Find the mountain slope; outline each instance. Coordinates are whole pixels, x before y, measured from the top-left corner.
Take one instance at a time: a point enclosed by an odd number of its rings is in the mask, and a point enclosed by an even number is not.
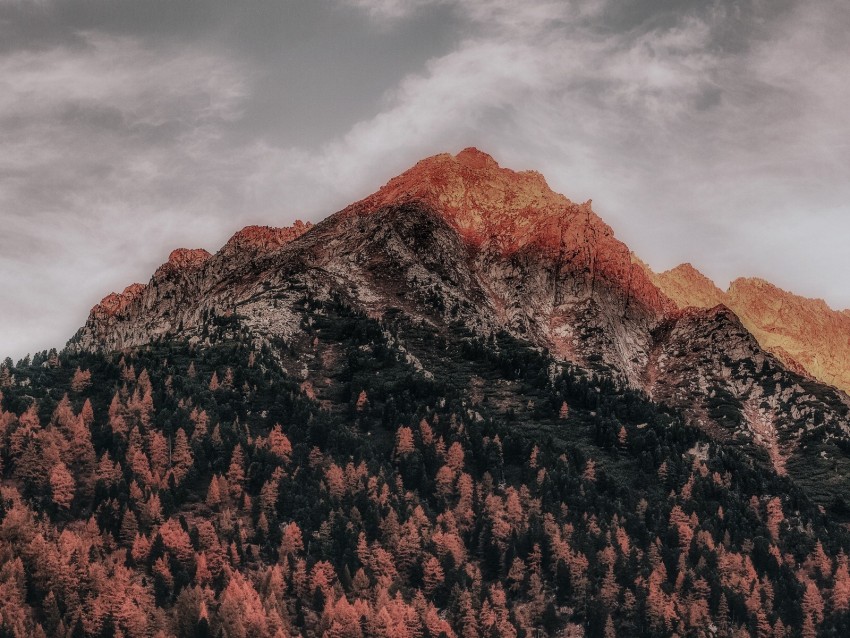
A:
[[[4,480],[0,490],[0,631],[9,636],[238,636],[264,638],[287,636],[678,636],[841,635],[850,625],[850,575],[847,563],[850,535],[832,516],[823,516],[794,482],[731,446],[667,414],[645,396],[587,371],[557,362],[537,348],[503,333],[485,339],[456,323],[445,330],[397,312],[372,320],[339,297],[323,301],[306,290],[293,307],[303,318],[300,329],[288,337],[257,345],[236,315],[209,324],[203,346],[175,338],[114,354],[66,352],[13,367],[0,395],[0,456]]]

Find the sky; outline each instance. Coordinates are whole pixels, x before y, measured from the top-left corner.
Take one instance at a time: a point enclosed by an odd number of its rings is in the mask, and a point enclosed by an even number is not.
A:
[[[144,283],[175,247],[203,247],[213,252],[245,224],[288,225],[296,219],[316,221],[367,195],[423,157],[475,145],[509,168],[542,171],[552,188],[577,202],[593,198],[594,209],[636,253],[659,272],[688,260],[723,287],[738,276],[760,276],[804,296],[825,298],[834,308],[850,308],[850,249],[850,4],[843,0],[563,0],[53,0],[0,0],[0,358],[64,346],[102,296],[136,281]]]

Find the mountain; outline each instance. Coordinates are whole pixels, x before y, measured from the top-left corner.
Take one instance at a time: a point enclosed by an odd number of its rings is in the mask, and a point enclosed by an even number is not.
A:
[[[491,157],[473,148],[454,156],[443,154],[424,160],[369,197],[328,218],[306,234],[307,224],[280,230],[281,241],[258,243],[253,251],[234,250],[238,235],[212,258],[191,250],[192,259],[169,260],[143,289],[136,285],[117,302],[110,296],[95,309],[71,345],[75,348],[117,350],[180,334],[197,338],[208,316],[238,313],[258,338],[288,335],[299,326],[287,306],[305,288],[318,295],[340,294],[375,317],[396,306],[421,319],[442,324],[458,320],[486,332],[504,330],[546,346],[565,359],[584,362],[598,359],[636,383],[647,360],[650,328],[670,304],[639,266],[633,264],[627,247],[615,238],[611,229],[592,211],[590,203],[576,204],[550,190],[541,174],[501,169]]]
[[[787,292],[764,280],[755,278],[739,278],[732,282],[725,293],[689,264],[685,264],[658,275],[646,269],[652,282],[679,307],[709,308],[721,304],[731,309],[765,349],[777,356],[787,367],[797,372],[845,391],[850,391],[850,316],[847,311],[835,311],[820,299],[809,299]]]
[[[753,289],[737,281],[726,294],[689,264],[658,275],[631,253],[592,209],[590,201],[579,205],[552,191],[541,174],[502,169],[491,156],[471,147],[454,156],[445,153],[423,160],[373,194],[312,227],[298,222],[292,229],[244,229],[213,256],[203,251],[176,250],[145,287],[133,286],[116,301],[112,295],[94,309],[85,326],[70,344],[72,349],[112,351],[179,337],[195,344],[207,343],[210,322],[231,316],[258,344],[289,338],[301,331],[305,316],[298,304],[305,294],[324,301],[336,298],[378,320],[393,312],[442,333],[457,322],[483,337],[503,332],[548,350],[555,358],[623,380],[722,440],[736,441],[780,469],[810,477],[827,459],[811,459],[813,451],[800,443],[812,430],[823,431],[829,459],[838,454],[835,441],[850,437],[849,398],[830,386],[808,386],[817,352],[801,353],[802,342],[776,341],[764,326],[775,326],[764,309],[775,306],[777,289]],[[850,334],[825,326],[820,335]],[[830,478],[829,484],[846,485],[843,475]],[[762,422],[771,423],[769,436]],[[721,304],[732,313],[714,309]]]
[[[202,249],[176,249],[149,280],[103,298],[65,349],[0,367],[0,636],[182,637],[399,636],[486,638],[497,636],[842,636],[850,632],[850,398],[813,375],[750,327],[755,300],[734,308],[731,299],[758,295],[724,293],[689,265],[655,275],[591,209],[552,192],[539,173],[510,171],[476,149],[426,158],[370,196],[314,225],[244,228],[213,255]]]
[[[653,273],[645,263],[639,262],[646,272],[650,279],[678,308],[683,309],[688,307],[703,308],[712,308],[718,305],[725,305],[726,299],[724,293],[708,278],[690,264],[686,263],[659,274]]]

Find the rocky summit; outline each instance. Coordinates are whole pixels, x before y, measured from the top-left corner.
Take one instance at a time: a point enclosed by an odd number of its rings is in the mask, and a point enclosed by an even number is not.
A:
[[[592,210],[590,201],[579,205],[552,191],[539,173],[508,171],[478,149],[467,149],[455,156],[443,154],[422,161],[375,193],[313,227],[299,223],[290,229],[247,228],[239,232],[213,257],[197,251],[176,250],[139,295],[136,288],[117,305],[105,298],[70,345],[74,348],[117,350],[180,334],[197,340],[207,316],[238,313],[258,339],[291,334],[299,324],[287,305],[303,287],[320,296],[342,294],[374,317],[399,306],[412,316],[438,326],[460,320],[487,334],[502,329],[550,349],[567,361],[599,360],[637,384],[650,348],[650,329],[672,305],[652,282],[644,269],[633,263],[629,250]]]

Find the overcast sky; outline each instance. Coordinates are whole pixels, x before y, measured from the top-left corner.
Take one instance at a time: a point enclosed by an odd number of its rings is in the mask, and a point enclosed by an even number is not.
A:
[[[0,0],[0,357],[63,346],[102,296],[135,281],[144,282],[175,246],[219,248],[232,233],[248,223],[287,225],[297,218],[316,221],[373,191],[423,156],[476,145],[510,168],[540,170],[554,189],[579,202],[592,197],[595,209],[638,254],[659,271],[688,260],[723,286],[737,276],[762,276],[803,295],[824,298],[835,308],[850,307],[850,203],[850,4],[844,0],[593,0],[586,2],[535,0]]]

